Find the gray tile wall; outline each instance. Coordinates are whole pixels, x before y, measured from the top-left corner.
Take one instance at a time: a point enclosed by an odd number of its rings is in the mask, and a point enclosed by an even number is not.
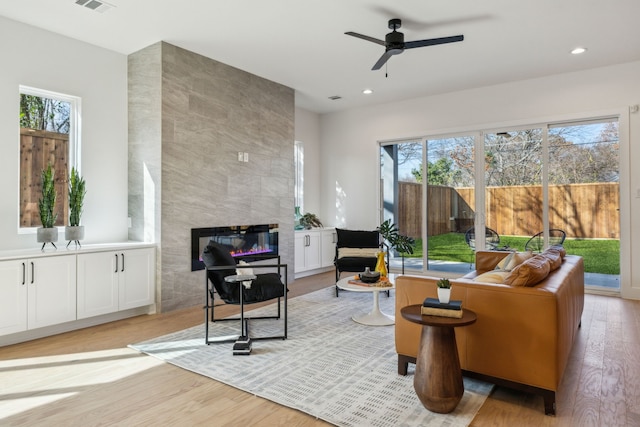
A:
[[[289,264],[289,280],[293,281],[293,195],[294,93],[292,89],[169,44],[161,42],[131,55],[129,60],[130,212],[132,219],[131,239],[148,241],[148,231],[153,229],[154,239],[158,244],[159,299],[162,312],[200,304],[204,301],[204,271],[190,272],[190,228],[252,224],[279,223],[280,254],[283,262]],[[249,162],[238,162],[238,151],[249,153]]]

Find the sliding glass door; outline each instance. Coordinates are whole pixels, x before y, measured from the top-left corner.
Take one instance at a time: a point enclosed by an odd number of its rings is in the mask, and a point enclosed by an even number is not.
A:
[[[465,272],[474,267],[474,251],[484,249],[531,250],[531,237],[538,234],[536,250],[541,250],[557,242],[560,232],[565,239],[563,243],[568,253],[583,256],[585,263],[585,285],[616,290],[620,288],[619,143],[618,118],[502,129],[464,135],[393,142],[381,145],[381,180],[382,220],[391,219],[398,227],[400,232],[417,240],[414,255],[404,257],[406,268],[418,270]],[[400,268],[403,257],[394,253],[392,267]]]

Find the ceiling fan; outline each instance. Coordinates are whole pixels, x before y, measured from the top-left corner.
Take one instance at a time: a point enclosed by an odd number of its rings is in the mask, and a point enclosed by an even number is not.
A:
[[[401,53],[406,49],[444,44],[463,41],[465,36],[461,35],[405,42],[403,33],[397,31],[401,26],[401,19],[395,18],[388,21],[388,28],[393,30],[385,36],[385,41],[381,40],[354,32],[346,32],[345,34],[385,46],[385,52],[374,65],[372,70],[378,70],[387,62],[390,57]]]

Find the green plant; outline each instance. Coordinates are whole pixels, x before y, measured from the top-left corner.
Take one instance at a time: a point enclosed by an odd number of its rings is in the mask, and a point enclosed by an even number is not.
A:
[[[415,241],[413,238],[400,234],[397,226],[388,219],[387,219],[377,228],[383,238],[388,244],[390,248],[394,249],[401,254],[402,262],[402,274],[404,274],[404,262],[405,254],[413,255]]]
[[[71,171],[69,182],[69,209],[70,213],[69,222],[69,226],[79,226],[82,213],[84,197],[86,193],[85,181],[79,174],[74,166]]]
[[[41,175],[42,191],[42,196],[39,200],[38,205],[40,218],[43,228],[53,228],[57,218],[57,214],[54,213],[57,194],[55,187],[54,174],[51,164],[49,164],[47,169],[43,170]]]
[[[322,223],[316,215],[311,213],[305,213],[300,219],[300,224],[304,226],[305,228],[309,229],[313,227],[323,227]]]
[[[448,289],[451,288],[451,284],[449,280],[445,278],[442,278],[438,280],[437,285],[438,288]]]

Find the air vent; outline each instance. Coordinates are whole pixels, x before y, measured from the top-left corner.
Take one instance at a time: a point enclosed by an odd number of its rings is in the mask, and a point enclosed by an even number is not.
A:
[[[97,12],[102,13],[110,9],[115,7],[114,5],[107,3],[103,1],[95,0],[76,0],[76,4],[80,5]]]
[[[337,95],[333,95],[335,96],[330,96],[329,99],[331,100],[335,100],[333,101],[337,100],[342,99],[342,97]]]

